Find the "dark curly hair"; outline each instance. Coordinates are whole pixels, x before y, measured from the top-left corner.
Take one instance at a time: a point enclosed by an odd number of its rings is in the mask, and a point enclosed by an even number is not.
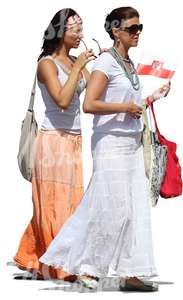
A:
[[[107,15],[105,22],[104,27],[106,31],[109,35],[112,40],[114,40],[114,36],[112,30],[113,27],[119,28],[121,25],[121,23],[122,21],[130,19],[134,17],[138,17],[139,19],[139,14],[137,10],[131,7],[120,7],[111,11],[111,13]]]
[[[60,45],[60,44],[64,37],[66,26],[67,21],[71,16],[75,16],[75,15],[79,16],[76,11],[70,8],[66,8],[57,12],[51,21],[44,33],[43,42],[43,44],[41,48],[42,50],[41,54],[39,55],[38,62],[42,57],[53,54],[54,51],[57,50]]]

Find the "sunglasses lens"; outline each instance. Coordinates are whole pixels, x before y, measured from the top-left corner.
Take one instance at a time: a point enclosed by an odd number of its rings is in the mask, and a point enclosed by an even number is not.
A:
[[[143,28],[143,24],[140,24],[139,27],[139,31],[142,32]]]
[[[129,33],[132,34],[136,34],[139,30],[141,32],[143,28],[143,24],[138,24],[140,25],[137,24],[135,24],[131,26],[127,29],[129,29]]]

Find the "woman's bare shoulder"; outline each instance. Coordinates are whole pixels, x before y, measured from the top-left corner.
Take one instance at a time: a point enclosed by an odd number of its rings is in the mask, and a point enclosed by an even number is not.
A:
[[[38,62],[37,73],[38,79],[40,82],[44,82],[45,76],[46,78],[49,74],[56,75],[57,75],[57,68],[53,60],[49,58],[46,58],[42,59],[42,60]]]

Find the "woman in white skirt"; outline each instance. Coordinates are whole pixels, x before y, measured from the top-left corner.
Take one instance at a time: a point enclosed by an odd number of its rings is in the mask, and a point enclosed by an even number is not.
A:
[[[93,174],[83,198],[75,212],[64,225],[45,253],[39,260],[43,263],[57,267],[62,267],[66,271],[72,274],[77,274],[81,281],[89,287],[96,287],[97,279],[108,275],[109,270],[112,270],[113,274],[121,278],[120,283],[120,290],[130,290],[153,291],[159,290],[157,285],[143,282],[141,278],[156,276],[157,272],[154,264],[151,226],[150,205],[148,183],[145,175],[143,155],[143,148],[141,142],[141,137],[143,129],[141,87],[132,62],[128,55],[129,47],[137,47],[139,36],[142,30],[142,26],[139,22],[139,13],[131,7],[122,7],[114,10],[106,17],[105,28],[114,42],[113,50],[123,64],[124,69],[109,52],[102,53],[95,61],[90,81],[87,90],[83,107],[85,113],[94,113],[92,144],[93,168]],[[170,85],[166,84],[151,95],[151,101],[155,101],[160,97],[162,92],[168,93]]]

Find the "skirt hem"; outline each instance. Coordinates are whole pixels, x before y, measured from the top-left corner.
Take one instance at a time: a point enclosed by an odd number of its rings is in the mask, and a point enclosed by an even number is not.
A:
[[[101,278],[102,277],[108,277],[109,268],[107,272],[102,273],[93,271],[94,270],[93,266],[89,266],[89,265],[85,268],[82,267],[82,271],[75,272],[67,267],[60,263],[49,263],[43,259],[42,259],[39,261],[49,266],[51,266],[55,268],[61,268],[66,272],[72,275],[76,275],[79,276],[84,275],[88,275]],[[125,271],[117,273],[118,272],[114,271],[116,274],[112,274],[111,276],[117,277],[143,277],[156,277],[159,275],[154,267],[149,267],[138,271],[138,268],[135,268],[133,272],[133,270],[129,271]]]

